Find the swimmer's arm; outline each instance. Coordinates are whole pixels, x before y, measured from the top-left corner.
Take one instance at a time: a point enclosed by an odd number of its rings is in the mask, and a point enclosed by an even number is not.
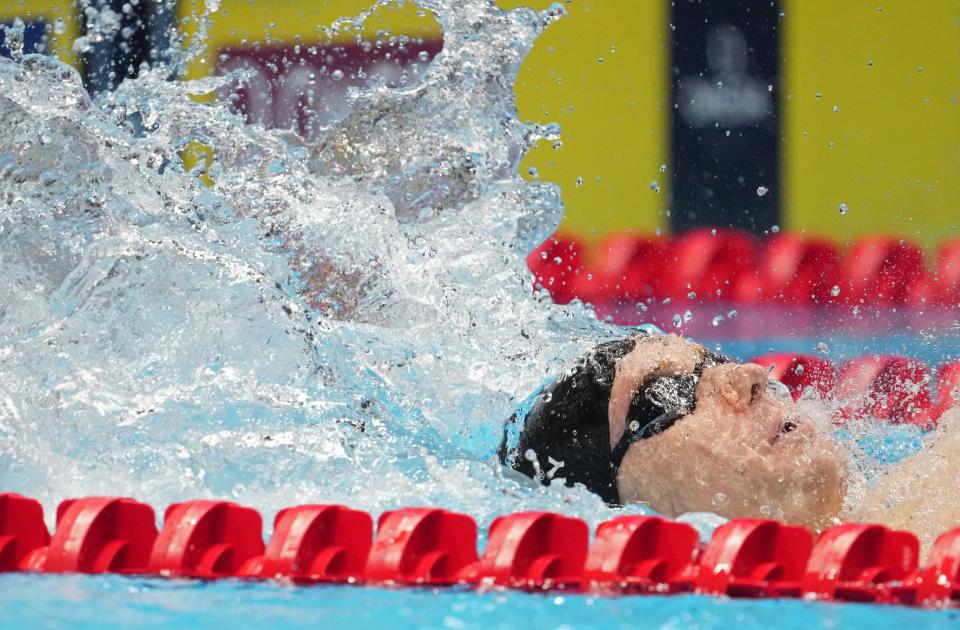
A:
[[[943,415],[937,430],[927,437],[922,451],[902,461],[889,471],[878,477],[866,491],[862,501],[850,507],[844,516],[849,520],[881,523],[893,528],[910,530],[917,534],[926,553],[937,535],[960,524],[960,484],[956,483],[960,468],[960,408],[954,408]]]
[[[652,377],[691,373],[703,358],[703,347],[672,333],[664,336],[646,337],[639,338],[633,351],[618,360],[608,406],[609,433],[611,451],[618,444],[626,428],[626,418],[634,395],[646,379]]]

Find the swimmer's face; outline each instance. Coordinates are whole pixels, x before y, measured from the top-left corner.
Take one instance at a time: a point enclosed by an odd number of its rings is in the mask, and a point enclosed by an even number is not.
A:
[[[831,439],[787,396],[778,395],[768,382],[767,371],[759,365],[726,363],[705,369],[697,388],[697,409],[661,434],[632,444],[621,465],[617,480],[623,501],[642,501],[668,516],[693,511],[711,511],[731,518],[742,517],[774,518],[821,528],[841,510],[845,488],[845,462]]]

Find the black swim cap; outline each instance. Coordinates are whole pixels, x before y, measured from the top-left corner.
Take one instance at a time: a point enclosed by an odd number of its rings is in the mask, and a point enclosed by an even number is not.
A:
[[[609,430],[608,407],[617,361],[635,348],[636,338],[603,343],[578,361],[574,367],[535,393],[506,422],[498,452],[501,462],[546,485],[561,480],[567,485],[582,484],[612,505],[621,505],[616,479],[618,469],[630,444],[665,431],[680,418],[692,412],[696,405],[696,386],[704,367],[726,362],[727,358],[708,352],[692,374],[651,378],[644,382],[632,400],[627,417],[627,429],[618,444],[611,452]]]

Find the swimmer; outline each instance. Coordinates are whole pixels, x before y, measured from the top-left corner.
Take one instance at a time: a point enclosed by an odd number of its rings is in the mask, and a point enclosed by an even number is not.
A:
[[[908,460],[853,511],[844,512],[849,478],[848,459],[833,438],[826,423],[806,416],[783,385],[768,378],[768,369],[756,364],[739,364],[675,334],[665,335],[650,326],[625,339],[600,345],[555,380],[534,393],[507,422],[498,452],[502,463],[545,484],[584,485],[613,507],[641,501],[662,515],[674,517],[686,512],[707,511],[726,517],[772,518],[820,529],[845,519],[870,520],[904,528],[902,511],[890,510],[889,502],[877,498],[893,488],[904,497],[912,497],[909,483],[926,464]],[[955,510],[948,510],[936,527],[955,520]]]
[[[768,370],[756,364],[738,364],[682,337],[643,331],[624,340],[601,344],[534,397],[508,420],[499,453],[503,463],[546,484],[562,480],[567,485],[582,484],[613,506],[642,501],[661,514],[672,516],[694,511],[713,511],[727,517],[767,517],[822,527],[842,509],[846,475],[844,460],[831,439],[803,417],[783,386],[768,379]]]

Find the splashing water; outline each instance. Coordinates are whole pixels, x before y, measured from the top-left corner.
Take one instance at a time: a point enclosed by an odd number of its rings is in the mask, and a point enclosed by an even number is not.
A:
[[[6,281],[0,287],[0,475],[6,487],[39,497],[49,507],[64,497],[100,493],[132,495],[157,505],[204,496],[226,497],[270,511],[301,502],[344,502],[373,512],[401,505],[435,503],[486,517],[524,504],[602,519],[601,501],[586,491],[535,488],[504,477],[493,456],[503,420],[530,390],[595,343],[617,335],[581,306],[556,307],[543,294],[532,295],[523,257],[555,229],[563,209],[555,186],[524,181],[516,171],[521,156],[545,131],[517,120],[511,84],[534,39],[563,9],[502,11],[485,0],[452,3],[431,0],[420,4],[437,15],[444,31],[444,49],[412,87],[352,90],[349,113],[308,144],[288,134],[247,125],[223,103],[200,103],[190,96],[229,88],[231,77],[172,83],[162,67],[92,101],[71,68],[50,58],[28,55],[18,62],[0,59],[0,270]],[[177,153],[196,140],[215,149],[211,189],[185,171]]]
[[[611,516],[599,498],[584,489],[546,488],[505,475],[494,454],[504,418],[537,386],[599,342],[623,335],[582,305],[554,306],[545,293],[532,294],[524,256],[555,230],[563,210],[556,186],[522,179],[517,167],[525,151],[541,139],[560,141],[556,124],[524,124],[517,118],[512,87],[519,67],[535,39],[564,9],[502,11],[487,0],[425,0],[418,4],[436,15],[443,29],[444,49],[410,86],[351,89],[348,112],[310,140],[248,124],[225,103],[192,97],[231,90],[237,74],[191,82],[169,81],[170,67],[157,68],[92,101],[72,68],[41,55],[0,63],[0,263],[0,455],[0,475],[5,488],[37,496],[50,510],[61,498],[99,493],[134,496],[158,506],[188,498],[225,497],[271,512],[296,503],[337,502],[376,512],[405,505],[432,504],[468,512],[487,522],[500,512],[548,508],[598,522]],[[178,153],[197,141],[214,149],[210,189],[184,168]],[[188,56],[202,53],[202,38],[173,57],[172,68],[184,68]],[[330,28],[360,27],[368,13]]]

